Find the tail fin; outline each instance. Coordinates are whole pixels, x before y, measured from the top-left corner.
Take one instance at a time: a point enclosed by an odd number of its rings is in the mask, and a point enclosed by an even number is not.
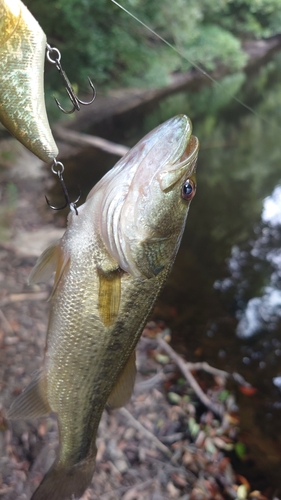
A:
[[[64,467],[56,462],[47,473],[33,495],[31,500],[72,500],[73,498],[78,499],[82,496],[86,489],[90,484],[94,471],[95,461],[93,459],[82,461],[70,467]]]

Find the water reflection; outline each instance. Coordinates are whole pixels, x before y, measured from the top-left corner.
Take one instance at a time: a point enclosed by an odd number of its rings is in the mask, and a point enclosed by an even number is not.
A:
[[[274,190],[271,196],[268,196],[264,201],[262,216],[262,221],[267,222],[272,226],[281,225],[281,186],[277,186]]]
[[[281,229],[280,146],[281,108],[276,105],[281,96],[280,54],[276,59],[262,68],[247,81],[239,75],[228,76],[223,83],[227,91],[242,91],[238,96],[269,121],[264,121],[249,113],[216,88],[208,87],[197,93],[183,92],[160,103],[153,113],[149,113],[141,123],[140,135],[175,113],[184,112],[192,117],[195,132],[201,143],[198,170],[198,191],[190,212],[187,227],[173,273],[156,312],[159,317],[165,317],[174,330],[174,345],[190,359],[204,359],[214,365],[230,371],[240,371],[259,391],[251,398],[236,392],[240,407],[242,438],[249,447],[249,453],[276,484],[280,485],[281,439],[281,406],[279,378],[281,374]]]
[[[259,390],[251,399],[237,392],[237,398],[240,405],[241,425],[244,440],[263,470],[280,486],[281,436],[281,398],[280,394],[281,358],[281,203],[280,143],[281,107],[276,103],[281,102],[281,55],[279,54],[268,64],[262,66],[250,79],[241,74],[228,76],[223,82],[225,89],[245,101],[268,121],[263,121],[247,111],[216,87],[206,87],[197,92],[181,92],[132,114],[116,117],[109,125],[107,121],[89,132],[100,134],[104,130],[104,137],[130,146],[155,126],[177,113],[187,113],[192,119],[195,133],[201,141],[198,169],[198,189],[189,214],[187,227],[172,274],[154,313],[156,317],[166,320],[174,333],[173,342],[177,349],[192,360],[200,358],[222,369],[239,372]],[[81,172],[85,173],[85,190],[96,181],[97,171],[102,176],[105,163],[110,161],[97,156],[94,162],[92,150],[77,160],[77,175],[81,184]]]
[[[236,285],[238,294],[240,298],[251,285],[247,278],[243,272],[244,268],[251,263],[253,268],[258,273],[263,261],[271,266],[260,296],[251,298],[247,303],[246,307],[238,308],[236,315],[239,321],[236,330],[238,337],[243,338],[248,338],[265,330],[270,331],[275,330],[281,317],[281,292],[280,288],[281,268],[281,251],[279,244],[281,237],[281,187],[277,186],[273,191],[272,195],[265,198],[261,216],[261,224],[256,230],[257,238],[251,241],[249,252],[241,250],[238,246],[234,246],[231,252],[231,256],[228,262],[228,266],[231,276],[216,282],[214,286],[218,289],[225,291]],[[276,244],[279,246],[275,249]]]

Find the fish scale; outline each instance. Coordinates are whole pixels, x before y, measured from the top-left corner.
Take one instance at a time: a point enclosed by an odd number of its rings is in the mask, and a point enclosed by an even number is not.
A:
[[[135,379],[135,347],[153,305],[169,274],[178,249],[191,200],[195,193],[195,173],[199,142],[191,133],[191,123],[185,115],[179,115],[161,125],[145,137],[91,190],[84,205],[78,208],[78,215],[71,212],[68,219],[68,227],[61,241],[44,251],[31,274],[30,281],[34,283],[47,278],[52,271],[56,271],[54,287],[50,302],[50,315],[43,369],[12,405],[8,417],[13,418],[32,418],[52,411],[57,413],[60,444],[56,460],[33,495],[32,500],[69,500],[73,494],[78,499],[90,483],[94,471],[96,450],[96,436],[101,416],[106,404],[114,408],[122,406],[130,399]]]

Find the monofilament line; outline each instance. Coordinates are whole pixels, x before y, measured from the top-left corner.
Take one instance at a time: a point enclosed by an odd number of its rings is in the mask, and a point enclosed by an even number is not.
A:
[[[256,116],[258,118],[269,125],[278,128],[281,128],[277,126],[263,117],[258,113],[251,107],[242,101],[234,95],[226,91],[222,85],[214,78],[208,73],[201,68],[197,63],[193,61],[189,58],[182,52],[147,25],[136,16],[129,11],[115,0],[110,0],[117,6],[135,20],[174,51],[179,54],[182,58],[186,60],[195,68],[199,71],[215,85],[226,95],[227,95]]]

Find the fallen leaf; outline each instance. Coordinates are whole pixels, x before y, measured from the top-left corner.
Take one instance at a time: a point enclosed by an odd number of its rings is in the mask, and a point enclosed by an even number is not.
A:
[[[243,395],[248,396],[252,396],[256,394],[257,392],[257,388],[250,386],[239,386],[239,390]]]
[[[256,490],[255,490],[249,494],[249,497],[254,499],[255,500],[268,500],[268,497],[265,497],[260,491]]]
[[[173,481],[177,486],[181,487],[185,487],[187,484],[187,482],[185,478],[181,475],[177,473],[173,473],[172,476]]]
[[[243,484],[239,486],[237,490],[237,499],[242,500],[246,499],[247,497],[247,491],[248,491],[246,486]]]
[[[167,484],[167,488],[169,495],[170,493],[171,498],[179,498],[180,492],[180,490],[176,488],[172,482],[171,481]]]

